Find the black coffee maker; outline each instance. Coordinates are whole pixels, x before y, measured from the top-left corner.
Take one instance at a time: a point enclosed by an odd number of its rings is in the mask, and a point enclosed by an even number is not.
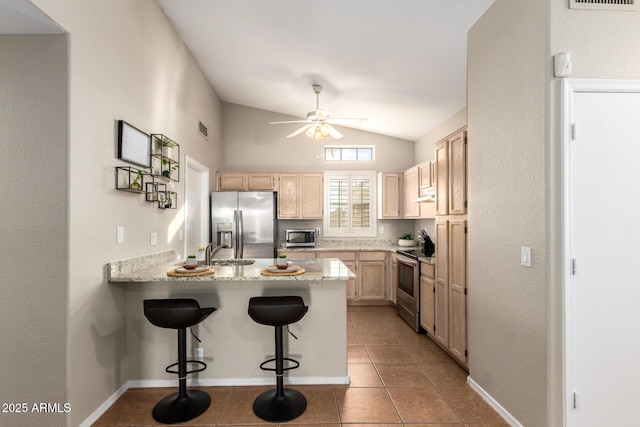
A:
[[[421,229],[423,230],[419,230],[422,240],[420,243],[420,251],[423,256],[428,257],[433,257],[435,250],[435,246],[434,244],[428,235],[425,229]]]

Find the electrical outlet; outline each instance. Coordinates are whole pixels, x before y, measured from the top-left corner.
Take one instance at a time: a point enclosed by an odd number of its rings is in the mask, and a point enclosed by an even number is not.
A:
[[[201,347],[196,347],[194,353],[194,358],[199,361],[204,361],[204,349]]]
[[[318,236],[322,235],[321,234],[321,229],[320,227],[316,227],[315,231],[315,235]]]
[[[156,246],[158,243],[158,236],[157,232],[152,232],[150,235],[150,246]]]
[[[379,226],[379,234],[384,234],[384,226]]]

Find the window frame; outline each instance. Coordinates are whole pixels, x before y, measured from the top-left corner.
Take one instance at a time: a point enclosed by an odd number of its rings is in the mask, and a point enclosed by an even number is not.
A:
[[[324,237],[341,237],[362,238],[377,237],[377,204],[376,200],[377,194],[377,173],[374,171],[324,171],[324,206],[323,231]],[[331,179],[343,179],[348,178],[348,210],[347,215],[349,226],[345,229],[331,228],[330,191],[330,185]],[[369,214],[369,226],[365,229],[354,229],[351,224],[352,219],[351,214],[352,212],[351,207],[353,203],[351,199],[352,189],[352,183],[354,179],[368,179],[370,183]]]
[[[323,159],[325,162],[337,164],[350,162],[359,164],[367,162],[375,162],[375,145],[325,145],[323,148]],[[354,160],[342,160],[342,149],[353,149],[357,150],[362,149],[367,149],[371,150],[371,159],[363,160],[358,160],[357,158]],[[341,158],[335,160],[327,159],[327,149],[337,149],[341,151]]]

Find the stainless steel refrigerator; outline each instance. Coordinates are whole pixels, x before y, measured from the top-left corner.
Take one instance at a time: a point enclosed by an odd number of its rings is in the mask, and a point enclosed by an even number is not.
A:
[[[231,249],[221,249],[214,258],[245,258],[249,259],[262,258],[273,258],[276,253],[277,226],[276,217],[276,203],[275,192],[213,192],[211,198],[211,241],[220,244],[225,243],[229,245]]]

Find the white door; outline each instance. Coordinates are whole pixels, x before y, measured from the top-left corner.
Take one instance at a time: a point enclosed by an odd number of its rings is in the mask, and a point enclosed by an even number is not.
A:
[[[185,255],[195,255],[199,258],[204,258],[204,252],[200,252],[199,248],[206,246],[209,240],[209,169],[203,165],[186,155],[185,160],[186,165],[185,180]]]
[[[577,82],[570,96],[566,127],[575,126],[574,137],[568,136],[565,141],[565,244],[566,273],[565,278],[565,368],[566,372],[565,405],[566,420],[569,427],[623,426],[640,425],[637,387],[640,383],[640,82],[631,82],[629,89],[620,83]]]

